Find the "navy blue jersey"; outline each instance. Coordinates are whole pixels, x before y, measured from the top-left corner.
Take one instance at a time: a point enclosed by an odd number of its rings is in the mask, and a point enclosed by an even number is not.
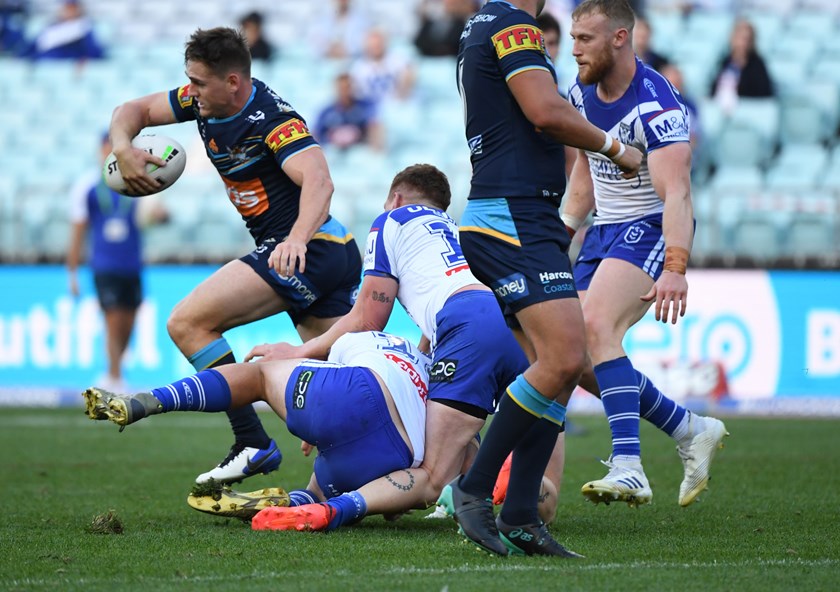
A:
[[[189,94],[189,85],[170,90],[169,101],[178,122],[196,120],[208,156],[223,180],[229,199],[240,213],[256,243],[260,243],[269,238],[283,239],[287,236],[298,216],[301,190],[282,170],[281,166],[289,157],[319,145],[310,133],[304,120],[293,108],[259,80],[253,79],[253,91],[244,108],[234,115],[223,119],[200,117],[197,103]]]
[[[504,1],[491,0],[467,22],[461,37],[457,70],[458,85],[465,108],[466,135],[470,149],[473,172],[469,199],[508,197],[546,197],[558,199],[566,189],[564,146],[538,130],[525,116],[507,85],[507,81],[521,72],[537,69],[546,70],[557,81],[556,73],[546,50],[542,33],[532,16]]]

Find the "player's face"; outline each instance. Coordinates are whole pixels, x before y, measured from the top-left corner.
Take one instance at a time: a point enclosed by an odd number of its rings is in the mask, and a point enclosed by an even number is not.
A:
[[[202,62],[188,61],[186,67],[186,73],[190,81],[190,94],[197,102],[201,117],[225,117],[232,115],[231,108],[233,95],[227,79],[220,78],[216,75]]]
[[[609,21],[606,16],[600,13],[590,13],[583,15],[573,22],[571,29],[571,35],[574,41],[572,52],[578,65],[580,79],[583,84],[596,84],[611,70],[615,63],[612,44],[614,33],[610,28]]]

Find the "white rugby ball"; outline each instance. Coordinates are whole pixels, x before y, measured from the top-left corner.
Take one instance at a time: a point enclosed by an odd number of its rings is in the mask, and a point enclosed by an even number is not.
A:
[[[103,177],[106,184],[112,189],[121,194],[132,196],[149,195],[160,192],[174,184],[184,171],[186,163],[186,152],[181,144],[175,140],[164,135],[154,134],[144,134],[133,138],[132,145],[162,159],[166,164],[163,168],[152,163],[147,164],[147,173],[160,183],[159,188],[155,191],[145,194],[132,193],[127,189],[114,154],[110,153],[106,159],[103,168]]]

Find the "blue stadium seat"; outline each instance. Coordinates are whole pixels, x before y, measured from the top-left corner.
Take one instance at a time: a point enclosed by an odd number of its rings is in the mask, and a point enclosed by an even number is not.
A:
[[[760,169],[756,166],[737,166],[724,164],[715,173],[711,178],[709,185],[709,189],[717,193],[729,191],[742,193],[761,190],[763,183],[763,175]]]
[[[738,124],[733,123],[725,126],[717,137],[714,145],[710,149],[710,156],[713,163],[719,167],[755,167],[763,164],[769,155],[770,147],[764,135],[754,127],[744,123]]]
[[[810,189],[816,186],[820,177],[824,172],[828,162],[828,155],[825,149],[819,145],[799,145],[787,144],[772,164],[765,179],[765,185],[768,190],[783,191]]]
[[[751,257],[755,260],[766,263],[778,257],[782,253],[781,237],[777,227],[770,221],[764,218],[745,215],[738,223],[734,236],[733,249],[737,254]]]
[[[819,256],[827,254],[840,252],[836,223],[832,220],[820,215],[800,215],[793,220],[787,231],[786,252],[794,257],[801,256]]]

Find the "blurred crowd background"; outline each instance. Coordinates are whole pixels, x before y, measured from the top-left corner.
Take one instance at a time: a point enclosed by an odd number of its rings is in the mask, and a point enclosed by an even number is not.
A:
[[[447,174],[453,187],[452,215],[459,220],[469,187],[470,167],[455,76],[454,54],[463,24],[481,3],[474,0],[274,0],[175,2],[168,0],[0,0],[0,263],[64,262],[70,233],[68,193],[81,173],[98,165],[97,147],[115,106],[127,99],[184,85],[183,43],[195,29],[226,25],[240,27],[248,34],[254,58],[253,76],[264,81],[301,113],[325,148],[336,188],[331,211],[361,238],[382,207],[392,176],[403,167],[420,161],[435,164]],[[840,261],[840,4],[837,0],[650,0],[631,2],[644,21],[636,26],[636,52],[674,81],[694,107],[694,198],[697,232],[691,264],[697,267],[836,268]],[[195,126],[190,123],[156,129],[183,142],[189,159],[185,175],[167,192],[143,200],[160,200],[170,213],[170,221],[147,229],[145,249],[147,262],[223,262],[252,250],[253,244],[203,151]],[[547,9],[559,22],[561,44],[556,59],[562,91],[575,79],[576,71],[568,33],[574,0],[548,0]]]

